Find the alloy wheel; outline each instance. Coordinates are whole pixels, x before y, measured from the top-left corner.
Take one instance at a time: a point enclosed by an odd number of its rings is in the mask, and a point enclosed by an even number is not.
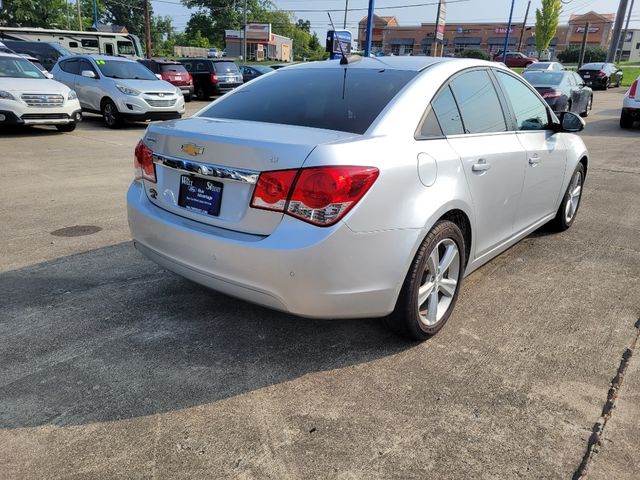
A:
[[[436,245],[428,257],[418,292],[417,305],[420,321],[425,325],[430,327],[438,323],[446,313],[453,300],[460,278],[460,256],[457,244],[451,239],[445,238]]]
[[[569,188],[567,193],[568,197],[565,208],[565,220],[568,225],[573,219],[578,208],[581,196],[582,184],[582,174],[580,171],[576,171],[573,176],[571,180]]]
[[[107,103],[104,105],[103,112],[104,118],[107,125],[111,126],[115,124],[117,120],[113,105],[111,103]]]

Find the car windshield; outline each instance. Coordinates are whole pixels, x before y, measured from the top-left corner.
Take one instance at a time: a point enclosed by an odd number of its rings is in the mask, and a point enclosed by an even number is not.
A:
[[[46,78],[38,68],[26,59],[7,57],[0,57],[0,77],[17,78]]]
[[[563,73],[557,72],[546,71],[528,72],[525,71],[522,75],[527,81],[533,85],[558,85],[562,82],[564,75]]]
[[[188,73],[185,67],[181,64],[160,64],[160,71],[163,72],[169,72],[184,73]]]
[[[353,68],[295,68],[283,70],[275,75],[264,77],[261,81],[248,83],[245,87],[213,104],[199,116],[203,117],[242,120],[302,126],[363,134],[392,99],[418,73],[412,71]]]
[[[599,70],[604,68],[604,64],[602,63],[590,63],[588,64],[582,65],[579,70]]]
[[[102,74],[109,78],[120,79],[159,80],[149,69],[138,63],[133,61],[110,60],[112,59],[103,60],[99,59],[96,63]]]

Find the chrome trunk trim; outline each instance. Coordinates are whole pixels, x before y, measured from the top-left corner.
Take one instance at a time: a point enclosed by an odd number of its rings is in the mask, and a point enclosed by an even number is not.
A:
[[[260,172],[251,170],[232,168],[209,164],[202,163],[153,153],[153,163],[159,165],[204,178],[213,179],[222,179],[244,183],[252,184],[256,184],[259,176]]]

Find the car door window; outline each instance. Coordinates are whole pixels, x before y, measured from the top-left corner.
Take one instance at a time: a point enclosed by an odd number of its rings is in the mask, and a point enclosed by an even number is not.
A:
[[[76,60],[66,60],[68,61],[61,62],[60,67],[64,72],[77,75],[79,74],[79,62]]]
[[[506,123],[500,102],[488,72],[484,70],[474,70],[454,78],[451,82],[451,88],[460,111],[465,132],[473,134],[503,132],[507,130]]]
[[[77,63],[79,63],[79,74],[81,75],[83,71],[92,71],[98,78],[98,76],[95,70],[89,61],[85,60],[81,60]]]
[[[464,130],[460,114],[449,85],[440,92],[432,102],[432,107],[442,131],[446,135],[454,135],[463,134]]]
[[[546,130],[549,126],[549,117],[547,107],[522,81],[507,73],[500,71],[496,71],[496,76],[506,96],[510,102],[516,117],[517,126],[518,130]]]

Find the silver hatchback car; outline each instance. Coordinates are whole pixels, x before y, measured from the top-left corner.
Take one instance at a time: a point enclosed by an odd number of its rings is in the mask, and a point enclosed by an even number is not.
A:
[[[348,61],[326,61],[289,67],[260,77],[205,107],[192,118],[151,125],[135,150],[135,178],[128,192],[128,218],[136,249],[167,269],[226,294],[297,315],[324,318],[384,317],[399,331],[413,339],[425,339],[443,327],[454,307],[464,277],[548,221],[561,230],[568,228],[576,218],[589,155],[582,140],[571,132],[581,131],[585,122],[570,112],[557,118],[537,92],[506,67],[478,60],[407,57],[352,59]]]

